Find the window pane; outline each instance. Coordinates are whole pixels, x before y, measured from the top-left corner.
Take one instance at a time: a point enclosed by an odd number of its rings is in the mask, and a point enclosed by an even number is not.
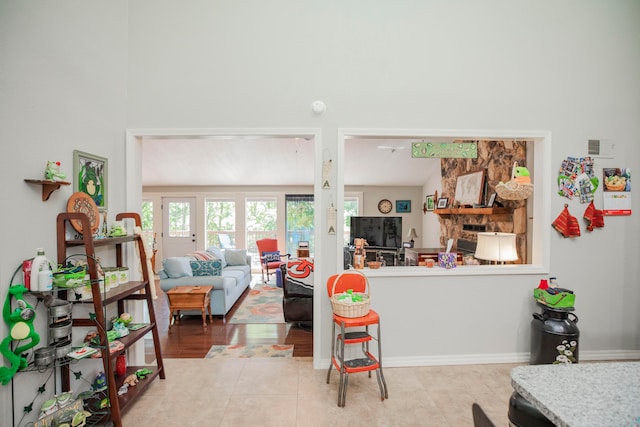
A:
[[[206,247],[213,246],[224,248],[236,248],[235,237],[235,201],[226,199],[207,199],[205,203],[206,227]]]
[[[141,213],[142,231],[153,231],[153,202],[149,201],[143,201],[141,208]]]
[[[344,245],[349,245],[350,229],[350,220],[352,216],[358,216],[358,211],[359,201],[358,197],[344,197],[344,222],[345,220],[344,229],[344,235],[343,237],[344,241]]]
[[[153,230],[153,201],[143,201],[141,208],[141,219],[142,225],[143,235],[146,240],[148,245],[155,253],[156,245],[155,234]]]
[[[169,202],[169,237],[187,237],[191,234],[190,219],[190,203],[186,202]]]
[[[310,255],[313,256],[314,249],[314,200],[313,195],[286,195],[286,253],[295,256],[299,241],[305,241],[309,242]]]
[[[247,251],[252,257],[252,262],[254,266],[259,268],[259,256],[257,248],[256,241],[263,238],[276,238],[277,214],[277,203],[275,198],[254,198],[247,199],[245,205],[246,209]]]

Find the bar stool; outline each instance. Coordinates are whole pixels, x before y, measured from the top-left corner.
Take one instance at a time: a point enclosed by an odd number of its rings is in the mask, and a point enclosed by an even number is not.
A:
[[[382,368],[380,329],[380,321],[378,313],[370,309],[366,315],[359,317],[345,317],[333,314],[332,329],[332,353],[326,381],[329,385],[332,366],[336,368],[340,375],[338,395],[338,407],[345,407],[349,373],[368,372],[371,378],[371,371],[375,370],[381,395],[381,401],[388,397],[388,391]],[[342,293],[348,290],[361,293],[369,293],[367,277],[356,270],[349,270],[332,276],[327,280],[327,287],[329,298],[335,293]],[[345,360],[345,345],[357,344],[361,344],[362,357],[349,360]],[[372,339],[377,340],[377,357],[370,352],[369,344]],[[371,325],[376,325],[376,337],[372,337],[368,329]],[[336,326],[340,327],[339,332],[336,336]]]

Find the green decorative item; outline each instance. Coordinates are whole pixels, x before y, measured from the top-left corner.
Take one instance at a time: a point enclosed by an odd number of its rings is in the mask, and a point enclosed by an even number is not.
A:
[[[57,161],[48,161],[45,171],[45,179],[53,181],[61,181],[66,178],[66,174],[60,171],[61,162]]]
[[[444,142],[440,143],[424,142],[414,142],[412,145],[412,158],[478,158],[478,150],[477,143],[473,142]]]
[[[36,346],[40,341],[39,335],[35,332],[33,324],[36,316],[35,310],[28,302],[23,299],[23,295],[29,291],[23,284],[9,286],[8,294],[3,309],[3,317],[8,326],[9,334],[0,344],[0,352],[10,363],[10,367],[0,366],[0,382],[4,385],[8,384],[18,370],[25,369],[28,364],[27,359],[21,355],[23,352]],[[21,341],[29,339],[27,343],[17,346],[12,352],[10,344],[14,341]],[[11,303],[12,298],[15,298],[17,307],[12,311]]]
[[[548,288],[546,289],[534,288],[534,298],[539,302],[550,307],[559,308],[570,308],[574,307],[575,301],[575,294],[571,291],[567,289],[557,288]]]

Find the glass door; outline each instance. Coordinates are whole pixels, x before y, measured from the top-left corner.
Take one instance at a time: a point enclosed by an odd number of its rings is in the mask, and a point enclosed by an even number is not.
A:
[[[285,195],[286,223],[286,253],[290,253],[293,258],[297,257],[297,249],[299,241],[308,242],[309,256],[313,257],[314,249],[314,195]]]

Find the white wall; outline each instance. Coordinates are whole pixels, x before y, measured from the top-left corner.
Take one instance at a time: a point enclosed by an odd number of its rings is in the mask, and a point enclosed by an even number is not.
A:
[[[408,241],[407,235],[411,227],[416,228],[420,238],[423,234],[421,218],[422,216],[421,187],[391,187],[377,186],[373,187],[361,186],[346,186],[344,191],[363,192],[363,212],[360,213],[361,216],[385,216],[378,211],[378,204],[380,200],[387,199],[391,201],[393,205],[393,210],[386,216],[397,216],[402,217],[402,241]],[[396,212],[396,200],[411,200],[411,212],[407,213],[400,213]]]
[[[0,156],[3,160],[1,171],[3,189],[0,195],[2,229],[0,239],[0,295],[3,304],[13,272],[23,260],[35,256],[36,247],[44,247],[50,259],[56,260],[56,215],[66,209],[66,203],[73,190],[73,186],[62,187],[45,202],[41,201],[41,187],[25,183],[24,179],[42,179],[47,160],[60,160],[69,180],[73,179],[72,158],[75,149],[109,158],[109,216],[113,221],[113,214],[124,209],[124,131],[126,127],[128,34],[127,2],[123,0],[104,2],[83,2],[59,0],[52,2],[0,1],[0,56],[3,62],[0,83]],[[18,421],[24,406],[32,401],[46,376],[35,373],[21,373],[16,384],[15,405]],[[11,386],[0,386],[0,426],[11,426]],[[39,306],[35,322],[42,339],[46,343],[46,313]],[[1,321],[0,334],[4,339],[8,333],[5,323]],[[31,417],[36,415],[42,401],[38,398]],[[22,283],[22,277],[17,277],[13,284]]]
[[[95,2],[58,1],[33,3],[10,1],[0,2],[0,56],[4,61],[0,80],[0,152],[3,158],[2,227],[0,258],[0,294],[5,295],[14,269],[40,245],[55,253],[55,216],[64,209],[71,187],[55,192],[47,203],[40,200],[40,189],[24,183],[23,179],[40,177],[47,159],[63,161],[63,169],[70,174],[73,148],[109,158],[109,213],[125,208],[124,128],[321,127],[323,148],[335,154],[338,128],[540,129],[553,132],[552,170],[568,155],[584,155],[588,138],[611,138],[616,144],[616,158],[596,163],[598,168],[612,164],[639,170],[640,95],[640,3],[633,0],[598,1],[502,0],[443,2],[434,0],[382,2],[328,0],[321,2],[291,0],[222,2],[150,0]],[[548,226],[551,239],[551,274],[577,293],[577,312],[580,318],[582,355],[637,351],[640,347],[638,223],[634,216],[627,218],[606,218],[606,227],[576,239],[563,239]],[[529,295],[537,279],[529,276],[513,276],[505,304],[522,305],[519,313],[493,311],[493,296],[507,285],[488,276],[460,277],[461,289],[484,290],[462,301],[485,324],[495,318],[511,326],[481,328],[485,343],[496,343],[500,351],[527,352],[526,330],[512,316],[526,317],[533,308]],[[417,354],[429,356],[444,351],[436,344],[447,341],[448,331],[425,323],[426,336],[412,343]],[[323,235],[321,282],[338,269],[335,237]],[[493,350],[475,338],[466,347],[444,347],[453,356],[482,354]],[[549,193],[553,218],[567,201],[573,214],[580,217],[585,206]],[[10,388],[0,387],[0,425],[10,425]],[[452,316],[450,327],[464,341],[469,319]],[[317,330],[320,355],[328,357],[327,324]],[[308,105],[319,98],[329,107],[323,116],[313,116]],[[321,192],[321,204],[337,198],[337,189]],[[396,329],[386,343],[409,333]],[[374,291],[385,284],[384,279],[375,279]],[[632,204],[637,216],[640,207],[636,196]],[[323,314],[329,312],[327,299],[322,299]],[[514,349],[504,349],[504,342],[516,343]],[[383,320],[398,314],[384,312]],[[0,334],[8,335],[2,323]]]
[[[616,159],[597,162],[597,168],[614,164],[636,169],[638,161],[638,123],[640,82],[636,72],[640,63],[640,6],[637,2],[527,1],[514,3],[506,0],[447,2],[432,1],[368,2],[320,2],[284,0],[277,2],[181,2],[141,0],[131,4],[131,48],[129,126],[133,128],[257,128],[272,127],[321,128],[323,137],[318,142],[335,157],[339,128],[496,129],[532,129],[552,132],[552,170],[556,170],[564,157],[585,155],[588,138],[610,138],[616,142]],[[575,239],[563,239],[549,226],[551,245],[551,272],[562,285],[576,290],[583,352],[639,350],[640,320],[636,309],[640,296],[635,285],[638,225],[632,218],[607,218],[605,228]],[[338,269],[335,237],[323,235],[322,269],[317,273],[319,284]],[[462,277],[462,284],[482,286],[487,292],[464,303],[470,308],[493,305],[494,278],[488,277]],[[527,300],[539,276],[511,277],[518,296]],[[553,218],[567,201],[573,214],[579,217],[585,208],[579,202],[566,200],[552,193],[549,198]],[[329,357],[328,333],[324,324],[316,333],[320,355]],[[437,331],[416,350],[433,355],[434,342],[445,338]],[[325,115],[315,116],[308,106],[318,98],[328,104]],[[318,194],[321,206],[338,199],[336,188]],[[466,354],[483,354],[484,347],[471,345],[462,350]],[[501,332],[486,330],[487,341],[497,341]],[[615,248],[619,255],[609,260],[602,248]],[[328,301],[323,294],[321,314],[329,313]],[[524,338],[514,352],[526,352],[528,348]],[[454,330],[464,331],[462,318],[452,325]],[[531,300],[523,317],[535,309]],[[606,301],[601,298],[604,285],[608,292]],[[553,189],[557,176],[548,176]]]

